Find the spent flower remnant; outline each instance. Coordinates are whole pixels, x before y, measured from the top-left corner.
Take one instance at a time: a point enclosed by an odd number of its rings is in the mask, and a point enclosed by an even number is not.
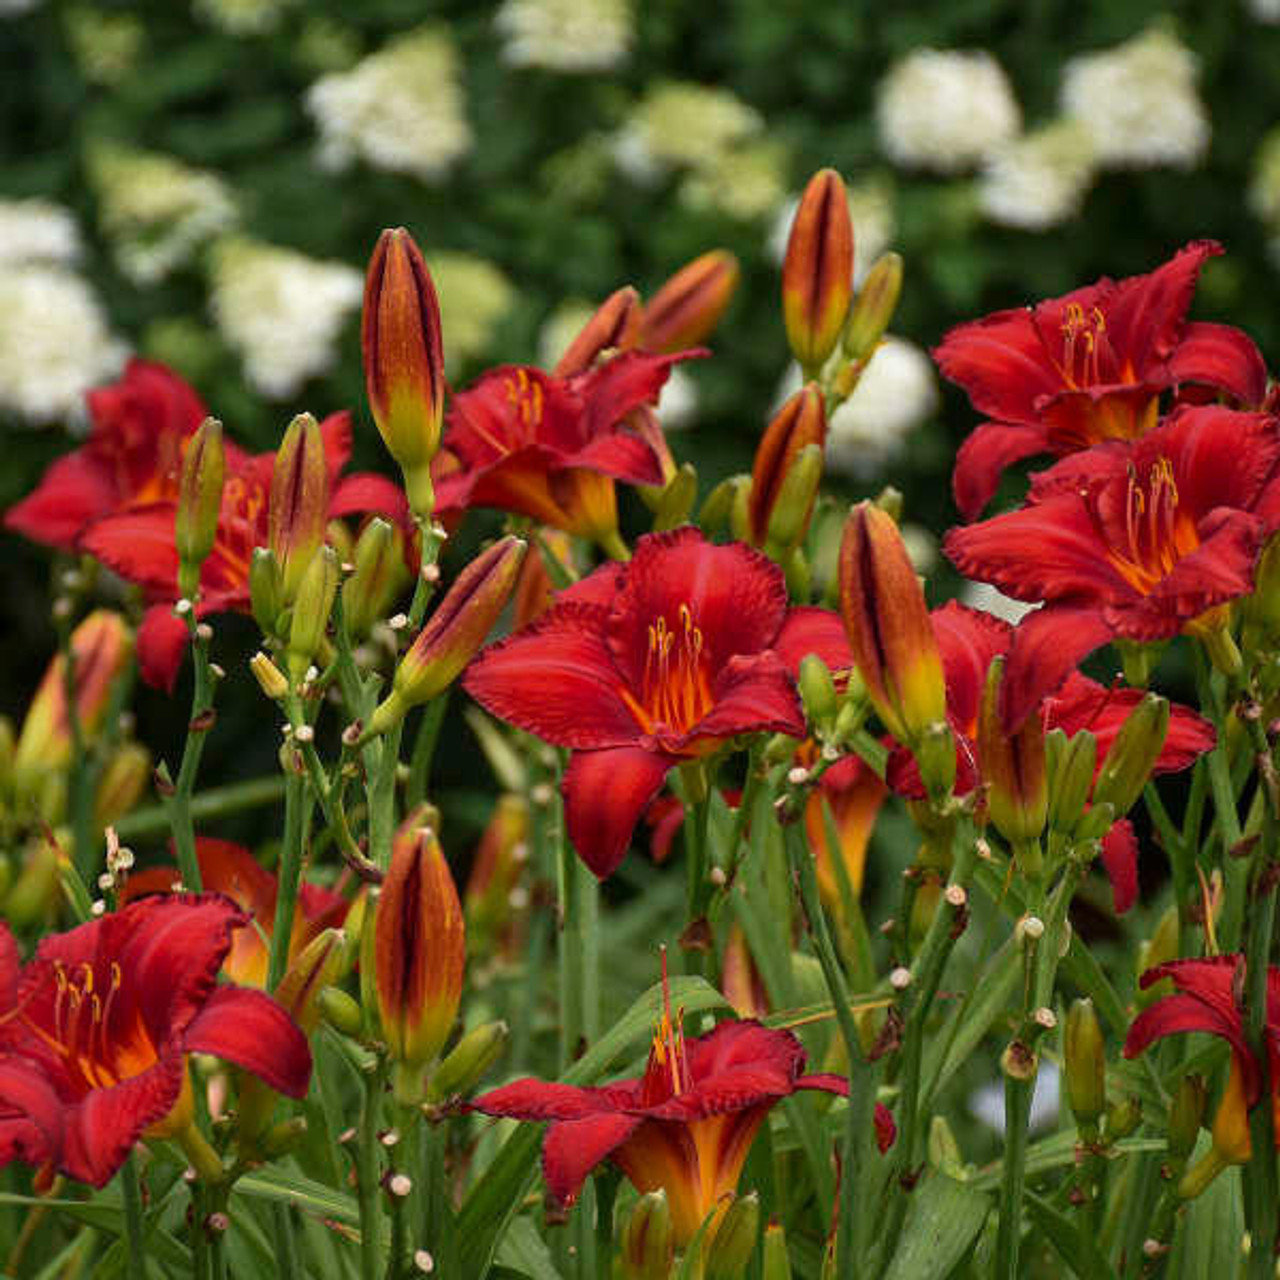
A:
[[[882,149],[895,164],[947,174],[964,172],[981,164],[1017,135],[1021,123],[1020,111],[1007,78],[999,63],[986,51],[920,49],[908,55],[891,68],[878,87],[876,117]]]
[[[342,326],[360,304],[363,284],[359,272],[342,263],[322,261],[276,246],[240,237],[220,241],[213,258],[211,304],[217,325],[230,345],[241,355],[247,377],[256,390],[273,399],[285,399],[295,394],[308,379],[322,373],[333,360]]]
[[[509,65],[537,67],[568,73],[582,73],[608,70],[626,61],[634,36],[631,0],[505,0],[493,21],[503,41],[502,57]]]
[[[426,26],[398,37],[348,71],[327,75],[311,86],[306,95],[307,108],[320,129],[320,160],[328,169],[343,170],[357,158],[377,169],[412,175],[426,182],[438,182],[472,146],[472,133],[466,118],[457,51],[446,29]]]
[[[1089,130],[1100,166],[1107,168],[1141,168],[1167,165],[1187,169],[1196,165],[1207,151],[1212,131],[1207,113],[1196,89],[1197,57],[1170,32],[1156,25],[1110,50],[1074,57],[1064,69],[1061,93],[1062,113],[1078,120]]]

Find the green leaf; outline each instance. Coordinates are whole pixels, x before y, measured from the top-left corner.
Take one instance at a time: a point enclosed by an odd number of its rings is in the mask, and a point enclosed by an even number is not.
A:
[[[518,1217],[512,1221],[495,1251],[498,1264],[518,1271],[530,1280],[562,1280],[561,1274],[555,1266],[548,1247],[528,1218]]]
[[[1025,1208],[1037,1231],[1044,1235],[1054,1249],[1077,1275],[1089,1276],[1091,1280],[1104,1280],[1115,1275],[1092,1236],[1081,1232],[1078,1223],[1029,1190],[1024,1199]]]
[[[235,1192],[240,1195],[292,1204],[301,1211],[347,1224],[356,1225],[359,1219],[358,1207],[354,1197],[333,1189],[286,1169],[277,1166],[262,1169],[242,1177],[235,1183]]]
[[[532,1124],[525,1124],[506,1142],[493,1163],[469,1193],[458,1218],[458,1235],[461,1242],[462,1274],[483,1279],[492,1264],[495,1247],[524,1198],[534,1174],[541,1133]],[[561,1078],[562,1083],[580,1086],[592,1084],[634,1043],[649,1036],[662,1011],[662,986],[654,983],[632,1006]],[[691,1015],[725,1006],[724,997],[700,977],[679,977],[671,980],[671,1003]]]
[[[913,1194],[901,1239],[884,1280],[945,1280],[966,1254],[981,1230],[991,1208],[991,1200],[968,1184],[960,1182],[935,1172]]]

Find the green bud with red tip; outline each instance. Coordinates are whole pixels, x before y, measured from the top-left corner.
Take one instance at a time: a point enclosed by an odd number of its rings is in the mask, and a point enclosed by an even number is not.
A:
[[[773,1218],[766,1226],[763,1239],[763,1263],[762,1280],[792,1280],[792,1270],[787,1247],[785,1231],[782,1223]]]
[[[671,1213],[665,1191],[657,1190],[640,1196],[622,1230],[620,1258],[624,1280],[668,1280],[674,1264],[675,1251],[674,1232]]]
[[[790,348],[806,374],[816,373],[835,348],[845,324],[851,300],[854,253],[854,234],[844,182],[834,170],[822,169],[809,181],[793,221],[782,271],[782,301],[784,321]]]
[[[286,651],[286,664],[293,681],[301,680],[324,639],[340,576],[336,553],[329,546],[321,546],[313,555],[301,579],[292,611]]]
[[[1029,716],[1016,733],[1010,735],[1004,730],[999,713],[1000,693],[1005,663],[1003,656],[998,656],[990,663],[981,702],[978,731],[978,755],[982,768],[989,818],[1001,835],[1017,850],[1037,841],[1044,829],[1048,810],[1048,788],[1044,729],[1039,715]]]
[[[1118,732],[1103,760],[1093,791],[1094,805],[1111,804],[1117,817],[1125,815],[1139,797],[1163,748],[1170,722],[1169,700],[1149,692],[1135,705]]]
[[[385,445],[403,472],[410,509],[419,520],[429,519],[435,503],[430,468],[439,447],[443,421],[445,381],[439,306],[434,285],[418,246],[404,228],[384,230],[375,247],[367,273],[362,320],[362,345],[368,403]]]
[[[708,1280],[737,1280],[745,1274],[755,1249],[758,1234],[760,1206],[758,1193],[735,1196],[720,1220],[705,1254],[704,1277]]]
[[[527,548],[525,541],[509,535],[486,549],[463,570],[402,659],[395,674],[391,692],[372,715],[364,736],[385,732],[413,706],[429,701],[450,686],[483,644],[514,589]]]
[[[181,472],[175,520],[175,545],[179,558],[178,585],[182,596],[193,600],[198,595],[200,568],[214,546],[220,512],[225,470],[222,423],[209,416],[201,423],[186,445]]]
[[[809,446],[817,446],[820,464],[826,436],[826,419],[821,389],[812,381],[788,399],[771,421],[759,443],[753,466],[751,489],[748,501],[748,518],[752,543],[757,546],[765,546],[784,486],[802,452]],[[797,526],[801,537],[808,523],[816,491],[815,487],[806,508],[792,513],[790,524]],[[790,495],[793,505],[797,499],[797,495]],[[798,537],[786,547],[794,546]]]
[[[640,330],[641,305],[638,292],[632,286],[624,286],[613,293],[595,312],[570,344],[553,369],[553,377],[566,378],[587,371],[604,352],[628,350],[634,346]]]
[[[663,354],[681,351],[704,342],[715,329],[728,306],[740,280],[740,268],[737,258],[727,250],[719,249],[705,253],[683,267],[664,283],[644,307],[640,324],[639,345],[647,351]]]
[[[268,507],[268,545],[280,568],[283,599],[287,603],[292,601],[317,549],[324,544],[329,504],[329,481],[322,433],[314,417],[304,412],[291,421],[275,458]]]
[[[891,321],[900,297],[903,279],[903,259],[897,253],[889,252],[878,258],[868,273],[852,305],[842,339],[843,353],[852,360],[864,363],[873,355]]]
[[[404,561],[402,538],[391,522],[376,516],[368,522],[360,533],[353,550],[354,570],[342,587],[343,618],[348,634],[354,638],[367,635],[375,622],[386,616],[391,606],[409,584],[409,574]]]
[[[1106,1110],[1105,1055],[1105,1042],[1101,1026],[1091,1000],[1084,998],[1074,1000],[1068,1012],[1063,1036],[1064,1072],[1068,1101],[1082,1135],[1089,1139],[1097,1138],[1099,1122]]]

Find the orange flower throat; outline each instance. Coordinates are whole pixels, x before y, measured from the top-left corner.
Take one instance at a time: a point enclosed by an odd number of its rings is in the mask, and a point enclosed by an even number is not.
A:
[[[705,654],[703,633],[695,624],[688,603],[679,605],[676,628],[672,629],[663,615],[648,626],[648,647],[638,699],[632,690],[623,688],[621,695],[644,732],[652,733],[662,729],[685,734],[707,715],[713,704],[710,674]]]
[[[1121,365],[1107,335],[1105,314],[1096,305],[1086,314],[1079,303],[1072,303],[1067,306],[1061,328],[1063,339],[1062,357],[1057,367],[1067,387],[1076,390],[1118,381],[1131,383],[1137,381],[1131,363],[1126,361]]]
[[[1199,539],[1193,520],[1179,505],[1179,494],[1171,462],[1162,455],[1142,480],[1131,468],[1127,487],[1123,537],[1118,545],[1112,540],[1109,553],[1110,562],[1139,593],[1146,595],[1171,571],[1178,561],[1198,549]]]

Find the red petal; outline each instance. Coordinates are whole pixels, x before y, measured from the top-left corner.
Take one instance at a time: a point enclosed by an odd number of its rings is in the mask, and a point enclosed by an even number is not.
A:
[[[84,448],[52,462],[34,491],[9,509],[4,516],[4,526],[34,541],[66,551],[74,550],[77,537],[89,522],[113,510],[117,503],[117,490],[109,469]]]
[[[619,432],[589,441],[584,447],[565,457],[562,465],[590,470],[633,484],[661,485],[664,479],[661,461],[650,444],[638,436]]]
[[[604,639],[606,615],[602,607],[570,603],[558,604],[524,630],[483,650],[469,667],[463,682],[467,691],[491,713],[558,745],[583,748],[614,747],[639,740],[639,725],[618,694],[622,684]]]
[[[1136,901],[1139,887],[1138,874],[1138,843],[1132,824],[1128,819],[1122,818],[1114,823],[1102,841],[1101,858],[1112,887],[1114,911],[1119,915],[1127,913]]]
[[[542,1156],[543,1175],[549,1190],[563,1205],[572,1204],[590,1172],[627,1140],[641,1123],[638,1118],[615,1114],[602,1114],[591,1118],[556,1123],[550,1126],[544,1140]]]
[[[579,856],[599,879],[606,879],[615,870],[627,852],[633,832],[641,814],[660,789],[675,760],[668,755],[635,747],[618,747],[603,750],[575,751],[562,781],[567,832]]]
[[[1112,638],[1112,632],[1097,609],[1088,606],[1052,605],[1027,615],[1014,631],[1002,689],[1001,717],[1007,732],[1015,732],[1046,696],[1054,693],[1080,661]]]
[[[767,1028],[755,1019],[718,1024],[709,1034],[685,1042],[690,1074],[698,1088],[704,1083],[712,1084],[723,1073],[745,1065],[763,1067],[773,1075],[777,1088],[790,1092],[804,1067],[807,1055],[798,1040],[790,1031]]]
[[[952,477],[952,487],[955,503],[964,518],[971,520],[980,513],[994,495],[1004,469],[1013,463],[1048,449],[1047,434],[1042,424],[987,422],[977,427],[965,440],[958,451]]]
[[[175,597],[178,566],[178,555],[175,544],[175,506],[171,503],[158,503],[109,515],[92,523],[81,535],[80,549],[93,555],[126,580]]]
[[[849,1083],[846,1077],[829,1073],[814,1073],[801,1077],[795,1084],[796,1090],[811,1090],[827,1092],[846,1097],[849,1096]]]
[[[134,358],[127,362],[123,375],[117,383],[87,392],[86,400],[93,426],[92,438],[96,440],[105,434],[127,439],[133,436],[152,441],[168,435],[181,437],[192,433],[206,415],[206,408],[192,387],[171,369],[160,363]]]
[[[1261,352],[1249,336],[1234,326],[1197,322],[1186,325],[1170,363],[1174,382],[1201,384],[1226,392],[1245,408],[1260,408],[1265,398],[1267,387],[1267,371]]]
[[[0,1059],[0,1168],[17,1159],[31,1165],[60,1161],[63,1138],[65,1105],[44,1073],[35,1063],[17,1055],[7,1055]]]
[[[806,606],[789,608],[778,635],[771,646],[791,673],[798,677],[801,660],[810,653],[817,654],[834,674],[844,673],[846,677],[853,664],[853,659],[842,619],[838,613],[828,609]]]
[[[312,1062],[306,1038],[286,1012],[264,992],[222,985],[212,993],[186,1031],[183,1044],[186,1051],[212,1054],[250,1071],[278,1092],[297,1098],[305,1097],[309,1085]]]
[[[409,519],[407,499],[402,489],[388,478],[372,473],[359,473],[337,481],[331,497],[329,515],[335,518],[355,514],[375,513],[405,527]]]
[[[730,657],[717,676],[712,691],[714,703],[708,714],[691,729],[682,741],[683,747],[696,742],[758,732],[782,732],[798,738],[805,735],[805,722],[794,678],[775,653],[767,651],[760,655]]]
[[[150,687],[169,692],[173,690],[191,632],[186,622],[174,614],[171,604],[165,603],[153,606],[146,611],[136,637],[136,648],[141,679]]]
[[[603,1114],[613,1113],[634,1102],[634,1090],[622,1085],[599,1089],[583,1088],[529,1078],[525,1078],[485,1093],[468,1104],[470,1109],[496,1116],[508,1116],[526,1120],[574,1121]]]
[[[970,608],[952,601],[932,611],[930,617],[942,660],[946,684],[948,716],[969,737],[976,735],[979,704],[990,663],[997,656],[1007,653],[1013,632],[1010,624],[986,612]]]
[[[657,355],[633,350],[618,355],[571,382],[575,390],[579,390],[585,401],[585,438],[589,441],[607,433],[635,408],[656,403],[673,365],[688,359],[704,357],[710,353],[700,348],[667,355]]]
[[[351,412],[343,410],[329,415],[319,425],[324,448],[330,493],[334,490],[339,476],[350,459],[352,448]]]

